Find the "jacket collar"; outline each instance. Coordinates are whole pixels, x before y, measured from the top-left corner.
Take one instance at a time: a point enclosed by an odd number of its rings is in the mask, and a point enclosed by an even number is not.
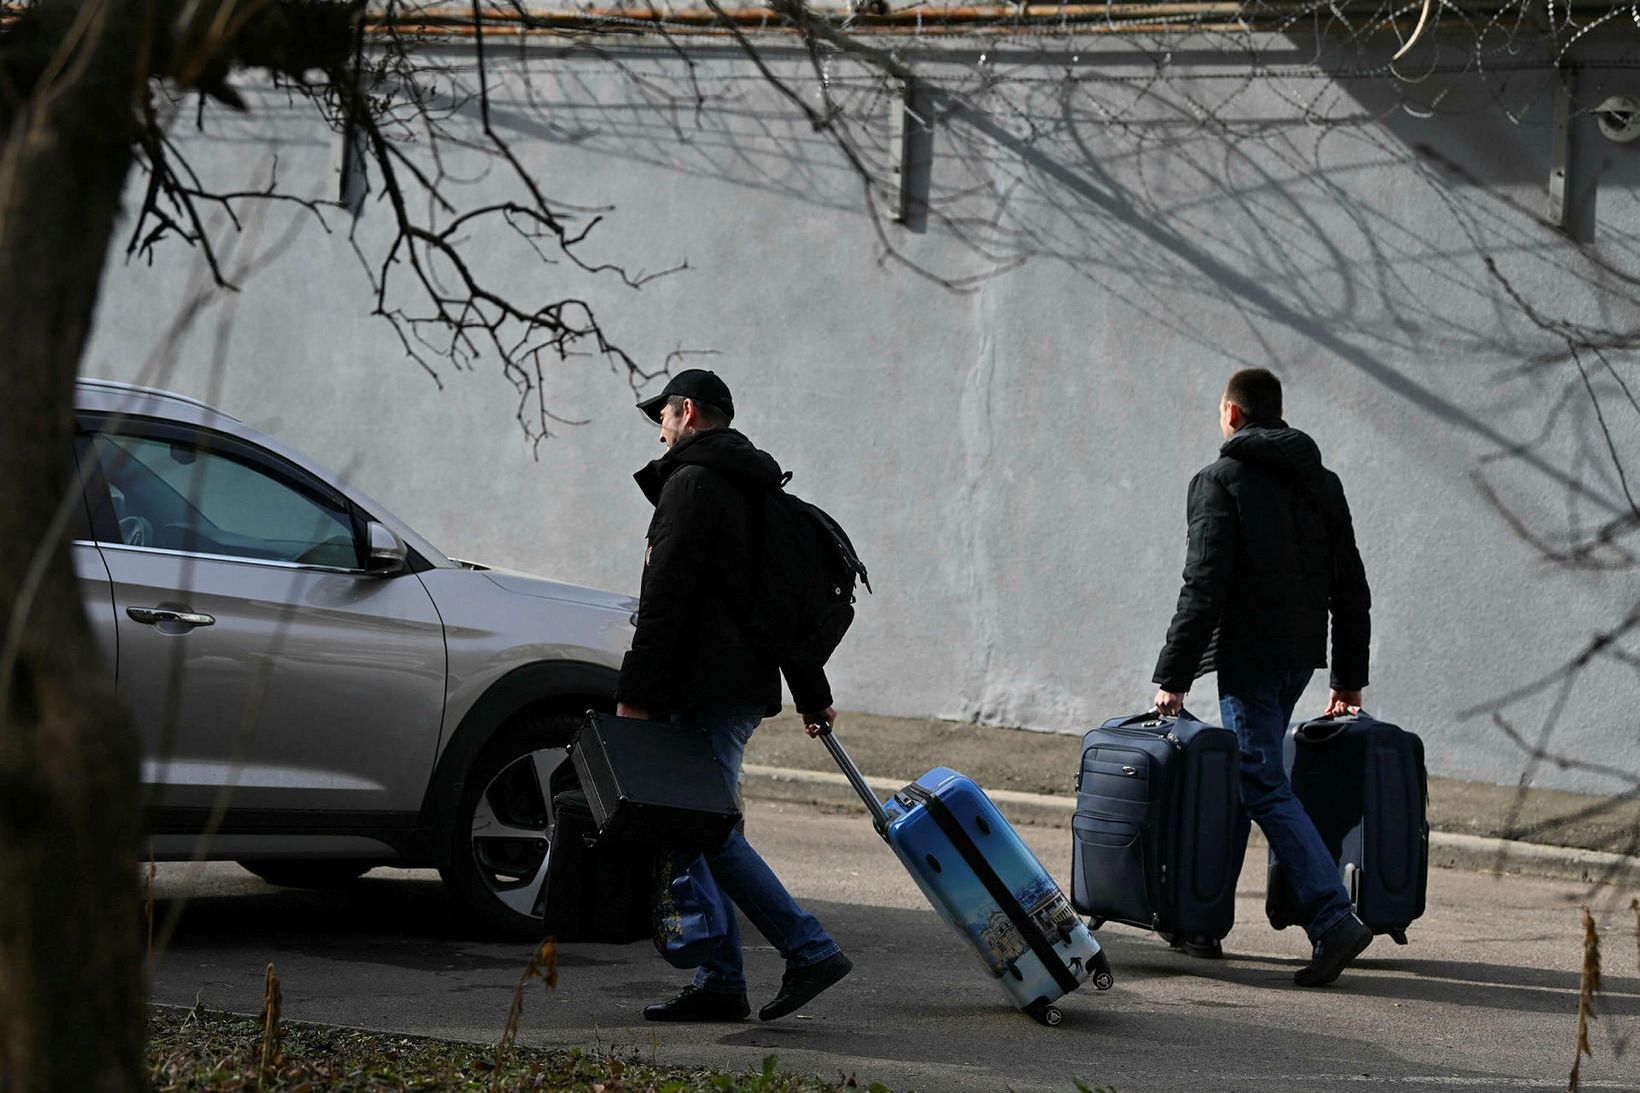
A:
[[[679,440],[664,454],[641,469],[633,477],[651,504],[657,504],[662,490],[668,479],[685,465],[696,465],[707,467],[745,485],[774,489],[782,480],[782,472],[777,462],[765,452],[758,450],[746,436],[731,427],[722,427],[699,432]]]

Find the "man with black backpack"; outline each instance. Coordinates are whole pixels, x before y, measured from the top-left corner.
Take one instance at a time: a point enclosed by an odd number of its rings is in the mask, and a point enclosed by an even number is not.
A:
[[[1263,368],[1235,372],[1220,400],[1221,456],[1191,481],[1188,504],[1188,548],[1182,591],[1155,673],[1155,707],[1164,714],[1178,714],[1194,678],[1217,669],[1223,723],[1237,734],[1241,754],[1240,791],[1247,813],[1263,830],[1305,914],[1313,961],[1294,975],[1300,987],[1329,984],[1370,942],[1373,934],[1354,913],[1335,861],[1289,784],[1284,765],[1284,736],[1297,702],[1316,668],[1327,665],[1328,614],[1332,619],[1332,662],[1328,717],[1359,708],[1367,678],[1370,594],[1341,481],[1324,466],[1314,440],[1283,422],[1279,378]],[[1219,956],[1217,939],[1181,937],[1170,939],[1192,956]],[[1244,849],[1247,832],[1245,819],[1238,835]]]
[[[659,428],[668,452],[639,471],[634,478],[655,508],[649,529],[635,635],[619,676],[617,715],[638,718],[664,717],[707,730],[731,790],[737,789],[744,747],[761,720],[780,711],[782,670],[810,735],[816,735],[836,719],[823,662],[852,615],[852,574],[834,604],[805,602],[800,554],[817,539],[784,516],[805,504],[781,492],[786,477],[774,459],[729,425],[735,411],[728,386],[710,370],[690,369],[674,375],[660,394],[637,405]],[[758,1013],[766,1021],[791,1013],[850,972],[852,964],[813,916],[802,909],[738,830],[720,848],[704,855],[716,883],[787,961],[781,989]],[[731,908],[729,933],[678,996],[645,1008],[646,1019],[669,1021],[737,1021],[750,1013],[737,920]],[[819,640],[805,640],[816,627],[823,632]]]

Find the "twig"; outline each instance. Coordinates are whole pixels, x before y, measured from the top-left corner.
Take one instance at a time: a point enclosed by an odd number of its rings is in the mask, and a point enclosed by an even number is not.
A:
[[[502,1069],[506,1055],[516,1040],[522,1013],[526,987],[532,979],[542,979],[546,991],[555,989],[558,981],[555,940],[549,937],[541,942],[530,954],[515,990],[502,1036],[497,1047],[490,1088],[493,1093],[500,1093]]]
[[[266,967],[262,1039],[260,1048],[258,1078],[259,1087],[265,1088],[274,1076],[274,1070],[277,1063],[279,1043],[282,1037],[281,1025],[282,993],[279,980],[274,964],[270,962]]]

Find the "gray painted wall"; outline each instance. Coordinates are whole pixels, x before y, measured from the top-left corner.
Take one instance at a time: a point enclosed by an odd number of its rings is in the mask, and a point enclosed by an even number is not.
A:
[[[1549,73],[1436,79],[1409,92],[1443,100],[1435,118],[1414,117],[1394,81],[1305,66],[1309,43],[1272,41],[1264,60],[1296,65],[1284,79],[1245,80],[1233,57],[1179,47],[1159,80],[1153,56],[1112,43],[1032,56],[993,49],[985,64],[1010,78],[979,91],[974,53],[926,57],[913,175],[934,212],[888,234],[915,261],[948,277],[992,275],[956,294],[888,262],[840,156],[732,54],[701,50],[698,73],[712,100],[671,109],[654,88],[685,89],[680,63],[660,49],[622,55],[643,86],[601,59],[539,50],[497,76],[496,120],[548,193],[581,206],[613,206],[583,255],[649,271],[689,265],[636,291],[539,260],[512,238],[485,241],[490,268],[543,301],[574,293],[595,303],[611,336],[646,365],[678,348],[699,349],[736,390],[739,426],[797,474],[792,488],[830,509],[851,531],[877,585],[832,666],[840,708],[1075,730],[1146,705],[1183,558],[1185,483],[1216,452],[1216,398],[1230,370],[1265,364],[1285,378],[1290,422],[1313,433],[1348,488],[1376,602],[1369,709],[1423,733],[1435,774],[1612,792],[1611,777],[1529,760],[1477,707],[1550,672],[1630,609],[1634,570],[1559,567],[1513,529],[1497,503],[1547,543],[1609,519],[1625,505],[1575,369],[1527,363],[1558,346],[1507,299],[1485,257],[1544,312],[1616,326],[1636,323],[1635,293],[1600,264],[1635,267],[1640,151],[1603,142],[1585,116],[1575,132],[1578,247],[1539,221],[1550,156]],[[660,451],[624,377],[600,359],[571,359],[545,377],[552,407],[587,424],[557,429],[535,457],[514,419],[519,396],[491,361],[429,379],[370,312],[372,295],[337,214],[327,235],[309,215],[274,206],[250,221],[233,258],[270,254],[235,294],[216,293],[185,337],[168,341],[165,330],[201,281],[197,256],[177,245],[111,268],[87,374],[157,382],[207,399],[329,462],[455,555],[624,591],[636,591],[648,508],[628,476]],[[176,136],[206,178],[239,186],[265,181],[276,151],[280,179],[296,190],[328,192],[334,137],[267,94],[244,119],[214,114],[204,135],[181,123]],[[1510,722],[1556,751],[1640,771],[1634,670],[1597,658],[1567,696],[1552,687],[1508,705]],[[465,202],[506,193],[503,174],[450,150],[451,189]],[[876,147],[887,147],[879,111],[858,71],[837,73]],[[1634,413],[1614,418],[1615,442],[1632,459],[1640,433]],[[358,226],[366,246],[379,245],[387,218],[372,204]],[[1215,713],[1211,677],[1190,698],[1197,714]],[[1319,708],[1323,679],[1300,710]]]

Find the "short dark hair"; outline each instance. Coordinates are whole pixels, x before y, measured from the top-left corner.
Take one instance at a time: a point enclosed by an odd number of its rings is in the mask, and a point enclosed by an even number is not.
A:
[[[1263,368],[1251,368],[1236,372],[1229,379],[1224,394],[1226,400],[1240,408],[1249,421],[1265,423],[1281,420],[1283,411],[1281,382],[1271,371]]]
[[[686,401],[693,401],[701,416],[701,420],[707,428],[719,428],[728,426],[731,419],[722,409],[712,404],[688,398],[682,395],[673,395],[668,398],[666,405],[675,411],[681,413]]]

